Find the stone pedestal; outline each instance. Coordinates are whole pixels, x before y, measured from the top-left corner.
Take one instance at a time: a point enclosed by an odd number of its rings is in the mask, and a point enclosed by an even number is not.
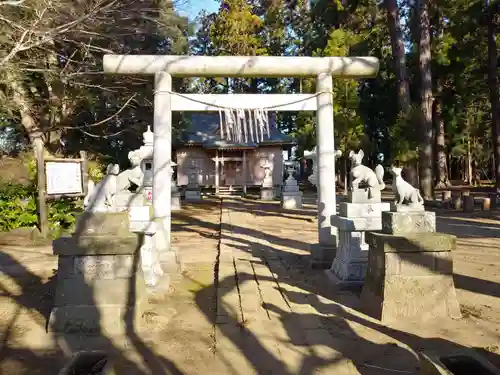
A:
[[[180,191],[172,191],[171,196],[171,210],[174,211],[180,211],[181,209],[181,195]]]
[[[274,194],[275,198],[281,199],[283,191],[284,185],[275,185],[274,188]]]
[[[260,196],[261,200],[267,201],[271,201],[274,200],[275,194],[274,188],[271,184],[271,186],[264,186],[264,184],[261,188],[260,192]]]
[[[200,201],[201,199],[201,190],[198,184],[194,183],[189,183],[187,186],[185,193],[185,200],[188,201]]]
[[[290,177],[285,181],[285,185],[283,187],[281,197],[281,207],[285,209],[297,209],[302,208],[302,193],[300,190],[296,180],[292,177]]]
[[[112,213],[92,213],[86,212],[79,218],[75,234],[71,237],[61,237],[53,242],[54,254],[58,255],[57,281],[55,299],[49,323],[49,329],[55,333],[85,335],[124,334],[127,328],[135,327],[139,324],[141,315],[141,300],[145,293],[144,278],[138,273],[139,253],[142,237],[129,232],[128,212]]]
[[[337,249],[336,245],[329,246],[322,244],[317,243],[310,245],[310,267],[317,269],[328,269],[331,265],[335,257]],[[336,242],[336,235],[335,240]]]
[[[368,245],[365,241],[365,235],[366,231],[377,231],[382,229],[382,211],[388,211],[390,207],[389,203],[360,203],[344,202],[339,204],[339,215],[332,217],[332,225],[338,228],[339,236],[339,240],[336,255],[329,270],[325,271],[330,280],[335,284],[348,285],[358,285],[363,283],[368,265]],[[361,200],[369,199],[363,194]]]
[[[420,209],[396,208],[397,212],[382,212],[382,233],[367,233],[366,240],[370,248],[369,253],[368,270],[361,296],[362,310],[372,316],[385,322],[405,318],[418,318],[423,320],[433,317],[447,317],[460,318],[461,315],[452,277],[453,265],[451,251],[456,248],[456,237],[449,235],[435,232],[435,213],[424,211],[422,205]]]

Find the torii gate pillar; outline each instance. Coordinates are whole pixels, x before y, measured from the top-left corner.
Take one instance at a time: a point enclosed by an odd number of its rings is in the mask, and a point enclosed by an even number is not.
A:
[[[172,110],[171,89],[171,77],[271,77],[275,78],[304,77],[315,77],[317,81],[317,156],[319,181],[318,186],[318,232],[319,246],[313,255],[314,259],[329,263],[333,260],[336,249],[336,229],[331,226],[331,216],[336,214],[334,127],[332,91],[332,76],[344,78],[371,78],[377,74],[379,66],[378,59],[370,57],[313,57],[259,56],[163,56],[141,55],[105,55],[103,65],[105,73],[155,75],[154,136],[154,151],[153,201],[154,219],[158,224],[156,246],[161,258],[176,259],[170,248],[170,203],[171,115]]]
[[[331,226],[331,217],[336,214],[336,195],[335,162],[334,131],[334,122],[333,99],[331,94],[333,87],[332,76],[326,73],[322,73],[317,76],[316,82],[317,100],[317,126],[316,130],[317,140],[318,198],[317,206],[318,214],[318,234],[319,246],[312,251],[312,264],[322,266],[328,267],[333,260],[336,252],[337,240],[337,228]]]

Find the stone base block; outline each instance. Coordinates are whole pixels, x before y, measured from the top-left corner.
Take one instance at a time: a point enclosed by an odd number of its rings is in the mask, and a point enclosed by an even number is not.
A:
[[[299,192],[292,195],[293,194],[287,194],[285,191],[282,195],[281,200],[281,207],[285,209],[298,209],[302,208],[302,194]]]
[[[143,205],[145,204],[143,195],[139,193],[140,194],[133,193],[127,190],[123,191],[117,193],[113,198],[115,203],[116,209],[116,213],[121,211],[126,210],[130,207],[136,205]]]
[[[181,196],[180,192],[173,192],[171,196],[171,210],[174,211],[180,211],[181,209]]]
[[[368,245],[365,241],[365,232],[349,232],[339,231],[339,242],[335,258],[329,271],[328,277],[337,284],[362,284],[365,277],[368,264]]]
[[[331,225],[335,227],[340,231],[352,232],[357,231],[378,231],[382,229],[381,217],[363,217],[353,218],[338,216],[331,216]]]
[[[274,200],[275,196],[275,192],[273,187],[261,187],[260,196],[261,200],[268,201]]]
[[[453,268],[451,251],[456,248],[456,237],[439,233],[418,233],[406,236],[398,236],[376,233],[369,233],[366,240],[370,245],[368,265],[368,270],[361,296],[361,307],[364,312],[384,322],[405,318],[417,318],[423,320],[437,317],[442,318],[447,317],[460,318],[461,314],[455,291],[452,272]]]
[[[343,288],[351,288],[360,287],[363,285],[364,281],[357,278],[348,279],[343,279],[337,276],[334,271],[331,270],[333,269],[328,269],[324,271],[330,283],[338,287]],[[366,269],[365,267],[365,271],[366,273]]]
[[[463,349],[440,354],[432,352],[418,352],[420,364],[420,375],[440,375],[463,374],[500,375],[500,370],[487,360],[471,349]]]
[[[436,220],[434,212],[424,211],[405,211],[401,212],[382,212],[382,231],[385,233],[397,235],[397,234],[416,233],[421,233],[436,232]]]
[[[49,329],[53,332],[63,334],[97,335],[110,334],[124,334],[128,328],[137,327],[142,313],[141,306],[144,301],[146,294],[145,284],[142,275],[136,271],[136,261],[131,254],[118,256],[104,255],[102,256],[60,256],[59,261],[54,305],[49,321]]]
[[[376,217],[380,218],[383,211],[389,211],[390,207],[390,203],[355,203],[343,202],[339,204],[339,216],[353,218],[360,217],[364,218],[369,217]]]
[[[356,190],[348,192],[347,201],[353,203],[381,203],[381,191],[377,189],[360,188]]]
[[[390,211],[395,212],[421,212],[425,211],[425,209],[424,204],[417,204],[419,203],[413,204],[403,204],[399,205],[393,202],[391,203],[390,204]]]
[[[188,201],[200,201],[201,199],[201,191],[199,190],[186,190],[185,193],[185,200]]]
[[[54,307],[51,312],[48,327],[49,332],[62,335],[69,335],[100,336],[107,335],[111,336],[118,335],[125,335],[132,329],[139,330],[142,320],[142,311],[138,305],[134,306],[117,306],[111,305],[105,306],[82,305],[78,306],[68,306]]]
[[[327,246],[319,244],[312,244],[310,247],[311,256],[310,259],[310,264],[312,268],[326,269],[330,268],[335,257],[337,249],[336,246]]]
[[[74,236],[61,238],[53,242],[54,253],[59,256],[54,307],[50,319],[50,329],[56,333],[96,334],[125,332],[126,328],[136,323],[135,315],[140,313],[141,300],[145,295],[145,286],[144,279],[138,271],[140,260],[139,250],[143,240],[142,236],[131,233],[127,211],[122,213],[104,214],[86,213],[79,218]]]

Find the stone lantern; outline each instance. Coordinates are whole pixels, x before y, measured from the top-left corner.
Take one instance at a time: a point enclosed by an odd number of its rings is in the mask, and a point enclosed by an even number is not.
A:
[[[171,210],[174,211],[180,211],[181,209],[181,193],[178,188],[178,187],[174,178],[174,168],[178,166],[177,165],[176,163],[172,161],[171,164],[170,170],[171,174]]]
[[[201,189],[198,183],[198,176],[201,170],[198,166],[196,160],[191,160],[188,166],[187,170],[188,178],[188,182],[185,193],[185,201],[199,201],[201,198]]]
[[[287,209],[293,209],[302,208],[302,193],[299,188],[298,184],[294,177],[295,167],[296,167],[295,162],[291,161],[285,163],[287,171],[288,176],[283,187],[281,199],[281,207]]]
[[[313,164],[313,170],[312,174],[308,177],[309,182],[314,186],[317,186],[318,181],[317,178],[318,168],[317,164],[318,160],[317,155],[317,147],[313,147],[315,148],[311,151],[307,151],[307,149],[304,153],[304,159],[308,160],[312,160]],[[338,150],[336,150],[334,155],[336,160],[342,156],[342,151]]]
[[[261,187],[261,200],[269,201],[274,199],[275,195],[274,196],[273,175],[272,177],[273,169],[273,164],[266,158],[261,160],[260,166],[264,169],[264,176]]]

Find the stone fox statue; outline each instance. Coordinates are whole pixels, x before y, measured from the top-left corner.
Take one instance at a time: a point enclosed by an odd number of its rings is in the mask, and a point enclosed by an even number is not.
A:
[[[385,188],[385,184],[383,180],[384,176],[384,169],[381,164],[377,166],[374,171],[368,167],[362,164],[362,160],[364,156],[363,150],[361,150],[357,153],[350,151],[349,158],[351,162],[351,169],[350,173],[351,177],[351,190],[356,190],[359,188],[359,184],[363,182],[368,186],[370,196],[372,189],[382,190]]]
[[[419,190],[414,187],[402,178],[401,172],[402,174],[402,168],[395,167],[391,167],[391,173],[393,177],[392,189],[395,196],[395,202],[397,206],[402,205],[405,200],[409,204],[423,205],[424,201],[420,194]]]
[[[117,191],[117,178],[119,171],[119,166],[116,164],[108,164],[106,174],[102,181],[96,185],[92,180],[88,180],[88,193],[84,200],[84,208],[90,208],[96,210],[102,209],[103,206],[113,206],[113,198]]]

